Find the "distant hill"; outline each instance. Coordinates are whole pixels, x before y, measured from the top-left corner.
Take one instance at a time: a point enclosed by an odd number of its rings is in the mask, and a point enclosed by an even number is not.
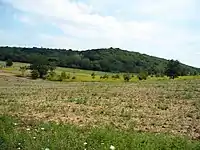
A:
[[[168,61],[168,60],[143,54],[137,52],[133,52],[122,50],[118,48],[100,49],[94,49],[83,51],[77,51],[61,49],[35,48],[37,47],[30,48],[14,47],[0,47],[0,60],[4,61],[8,59],[12,59],[14,61],[19,62],[32,63],[36,57],[42,57],[52,62],[56,63],[56,65],[61,67],[76,68],[90,70],[110,72],[125,72],[138,73],[142,71],[146,71],[150,74],[163,74]],[[192,74],[196,74],[200,72],[200,69],[186,65],[182,64],[182,75]]]

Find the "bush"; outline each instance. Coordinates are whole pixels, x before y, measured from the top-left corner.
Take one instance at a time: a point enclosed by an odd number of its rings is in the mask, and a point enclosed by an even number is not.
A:
[[[27,66],[24,66],[20,67],[19,71],[21,71],[21,76],[24,77],[25,75],[25,73],[28,68]]]
[[[146,80],[148,76],[149,75],[145,72],[142,72],[138,74],[138,79],[141,80]]]
[[[56,73],[54,71],[50,71],[48,74],[47,79],[52,81],[56,80]]]
[[[158,73],[154,76],[159,77],[164,77],[164,74],[162,73]]]
[[[31,73],[31,78],[33,79],[37,79],[39,76],[39,72],[36,70],[32,70]]]
[[[62,81],[66,79],[67,77],[66,73],[63,71],[60,76],[60,80]]]
[[[9,67],[11,67],[13,64],[12,60],[8,59],[6,62],[6,66]]]
[[[66,77],[66,79],[70,79],[71,75],[69,73]]]
[[[108,79],[110,77],[106,74],[100,77],[102,79]]]
[[[158,72],[155,76],[156,77],[160,77],[161,76]]]
[[[112,78],[115,79],[120,79],[120,77],[117,73],[116,75],[113,75]]]
[[[123,75],[124,81],[129,82],[131,78],[130,74],[125,74]]]
[[[93,79],[94,79],[96,75],[95,75],[94,71],[91,75]]]

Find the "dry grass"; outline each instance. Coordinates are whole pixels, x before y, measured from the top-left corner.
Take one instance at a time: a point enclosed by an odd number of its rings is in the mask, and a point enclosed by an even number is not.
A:
[[[198,139],[200,136],[200,84],[200,80],[170,81],[150,81],[131,83],[98,83],[94,82],[82,83],[69,83],[51,82],[39,80],[35,81],[8,76],[0,75],[0,114],[11,115],[19,117],[25,120],[31,120],[54,121],[63,123],[71,123],[82,126],[113,126],[121,129],[141,131],[156,132],[167,132],[178,135],[183,135]]]

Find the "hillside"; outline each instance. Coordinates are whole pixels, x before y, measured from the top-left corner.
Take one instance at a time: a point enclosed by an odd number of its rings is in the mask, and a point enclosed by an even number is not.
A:
[[[123,50],[116,48],[117,49],[112,48],[106,49],[95,49],[83,51],[77,51],[61,49],[35,48],[37,47],[30,48],[12,47],[0,47],[0,60],[4,61],[8,59],[18,62],[32,63],[36,57],[41,57],[50,61],[61,67],[76,68],[90,70],[110,72],[128,72],[137,73],[141,71],[146,71],[150,74],[163,74],[165,68],[167,64],[168,60],[143,54],[136,52],[132,52]],[[182,64],[182,75],[192,74],[196,74],[200,69],[196,68]]]

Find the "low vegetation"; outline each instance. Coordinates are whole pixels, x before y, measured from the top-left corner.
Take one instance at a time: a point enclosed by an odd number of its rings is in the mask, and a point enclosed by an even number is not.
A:
[[[94,128],[92,129],[66,124],[65,125],[51,122],[47,123],[40,123],[32,121],[25,122],[17,119],[5,116],[0,116],[0,148],[4,150],[20,149],[31,150],[43,149],[44,150],[53,150],[58,149],[65,150],[79,150],[83,149],[91,150],[95,149],[102,150],[122,150],[126,149],[135,150],[141,150],[145,149],[152,150],[168,149],[181,150],[196,150],[200,149],[200,142],[190,140],[186,138],[176,137],[168,135],[162,134],[153,134],[121,131],[111,128],[106,127],[102,128]]]

